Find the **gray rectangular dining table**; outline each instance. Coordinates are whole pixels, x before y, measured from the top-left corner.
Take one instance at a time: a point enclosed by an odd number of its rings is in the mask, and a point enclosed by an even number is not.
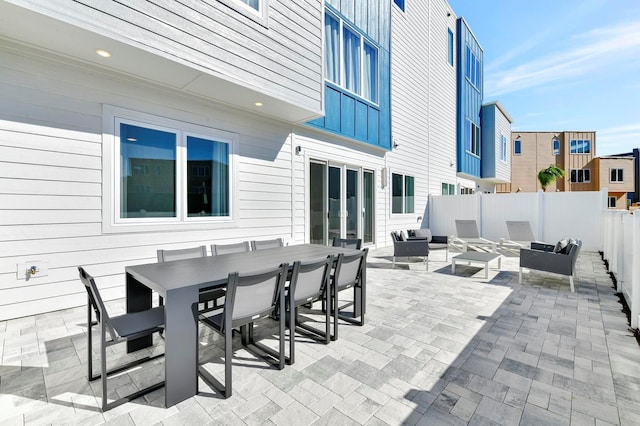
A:
[[[229,273],[238,272],[248,274],[275,267],[285,262],[291,264],[298,260],[313,259],[339,253],[349,254],[358,251],[351,249],[311,244],[303,244],[263,250],[165,262],[130,266],[126,267],[126,296],[127,312],[136,312],[151,308],[153,290],[164,296],[165,310],[165,406],[169,407],[197,394],[198,347],[197,343],[198,329],[198,294],[201,288],[225,287]],[[366,273],[363,269],[362,290],[355,295],[353,316],[357,317],[365,311],[365,293]],[[152,340],[149,336],[128,342],[129,353],[152,345]]]

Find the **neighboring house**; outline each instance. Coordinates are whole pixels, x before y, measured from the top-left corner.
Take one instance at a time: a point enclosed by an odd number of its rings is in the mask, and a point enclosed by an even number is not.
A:
[[[511,170],[510,139],[512,119],[500,102],[496,101],[482,105],[481,114],[481,137],[482,141],[481,160],[481,169],[482,179],[480,182],[480,189],[486,192],[495,192],[496,185],[510,182],[511,178]]]
[[[629,157],[633,158],[634,162],[634,171],[633,178],[634,188],[633,192],[629,192],[628,195],[630,202],[635,204],[640,202],[640,149],[634,148],[632,152],[612,155],[612,157]],[[628,176],[626,179],[629,180]]]
[[[466,158],[461,107],[477,128],[481,124],[482,51],[465,22],[456,18],[445,0],[409,3],[396,0],[278,2],[265,0],[213,0],[155,3],[103,2],[0,0],[0,83],[3,88],[0,117],[0,320],[86,304],[86,297],[77,277],[77,265],[84,265],[99,281],[106,300],[124,296],[124,266],[156,261],[156,250],[281,237],[288,243],[329,243],[334,236],[362,238],[366,247],[386,246],[390,230],[421,226],[429,193],[473,192],[483,179],[480,157],[499,155],[498,138],[511,120],[497,103],[492,118],[485,118],[488,148],[472,145],[473,168],[459,159]],[[466,90],[478,91],[471,106],[459,100],[461,72]],[[41,273],[26,281],[21,265],[27,263],[41,265]],[[489,174],[489,179],[501,179],[505,172],[497,161]],[[473,128],[474,144],[481,143],[478,129]],[[475,53],[466,61],[467,45]]]
[[[497,185],[497,192],[534,192],[541,189],[537,176],[538,172],[552,164],[566,171],[566,178],[557,180],[547,187],[546,191],[589,191],[596,190],[597,186],[593,160],[596,152],[596,133],[591,131],[531,132],[515,131],[511,133],[511,183]]]
[[[457,176],[466,180],[455,193],[467,194],[478,191],[487,192],[495,192],[496,184],[509,181],[510,158],[504,156],[504,151],[509,145],[507,137],[510,136],[512,119],[503,106],[496,102],[484,104],[483,83],[484,76],[483,63],[483,50],[465,19],[461,17],[457,19],[456,44],[457,86]],[[446,193],[443,186],[443,195]]]
[[[608,207],[614,209],[627,209],[629,205],[630,201],[628,201],[635,190],[635,158],[627,156],[602,156],[594,159],[594,173],[597,177],[595,190],[608,189]]]

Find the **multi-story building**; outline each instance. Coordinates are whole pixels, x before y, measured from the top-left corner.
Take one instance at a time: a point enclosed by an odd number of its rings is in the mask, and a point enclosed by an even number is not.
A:
[[[593,190],[601,190],[606,188],[608,192],[608,207],[614,209],[627,209],[631,201],[629,195],[633,195],[635,189],[635,158],[628,156],[603,156],[594,158],[594,174],[596,177],[596,186]]]
[[[362,238],[366,246],[387,246],[389,231],[421,225],[429,193],[473,191],[482,177],[479,159],[499,153],[499,144],[485,152],[481,139],[497,143],[508,115],[495,103],[492,118],[481,117],[481,50],[465,23],[457,19],[446,0],[410,3],[396,0],[277,2],[262,0],[210,0],[138,5],[109,1],[86,3],[68,0],[53,3],[22,0],[0,0],[0,83],[3,88],[0,121],[0,320],[84,304],[85,296],[77,280],[77,265],[86,265],[100,279],[105,299],[124,296],[124,265],[156,261],[156,250],[284,236],[288,243],[329,243],[333,236]],[[473,170],[461,165],[460,142],[466,140],[464,117],[468,115],[476,128],[488,120],[494,123],[472,133]],[[49,270],[25,282],[15,265],[36,259]],[[467,90],[480,90],[467,114],[460,116],[460,72]],[[467,62],[467,45],[475,52]]]
[[[512,162],[511,183],[498,185],[497,192],[533,192],[542,189],[537,176],[539,171],[553,165],[564,170],[566,174],[564,178],[557,179],[547,187],[546,191],[597,191],[608,188],[608,204],[610,208],[626,209],[628,195],[634,193],[636,172],[634,157],[625,155],[596,157],[596,132],[591,131],[531,132],[517,131],[511,135],[513,147],[511,154]]]
[[[498,185],[497,192],[535,192],[541,188],[537,175],[540,170],[553,165],[563,169],[566,173],[565,178],[554,181],[547,187],[546,191],[582,191],[595,190],[596,182],[593,176],[594,170],[593,160],[596,152],[596,132],[567,131],[555,132],[534,132],[514,131],[511,135],[511,182]]]
[[[483,105],[484,96],[483,89],[483,50],[465,19],[461,17],[457,19],[457,101],[457,176],[467,181],[454,193],[495,192],[496,184],[508,182],[510,177],[510,157],[505,155],[509,147],[508,137],[511,132],[511,125],[513,121],[500,102],[493,102]],[[447,193],[443,185],[443,194]]]
[[[630,152],[619,154],[614,155],[613,157],[628,157],[633,158],[634,166],[634,172],[633,177],[634,187],[633,191],[628,194],[629,202],[637,205],[640,201],[640,149],[635,148]],[[629,179],[629,177],[626,178]]]

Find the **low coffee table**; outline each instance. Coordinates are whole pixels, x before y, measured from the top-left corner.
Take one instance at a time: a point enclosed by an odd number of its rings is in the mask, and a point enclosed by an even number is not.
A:
[[[455,274],[455,267],[456,263],[461,263],[465,262],[470,265],[472,263],[479,263],[484,264],[485,272],[485,278],[488,279],[488,267],[489,262],[497,258],[498,260],[498,269],[502,268],[501,267],[501,261],[502,255],[497,253],[493,253],[479,252],[472,251],[470,252],[466,252],[453,257],[452,258],[452,268],[451,270],[452,274]]]

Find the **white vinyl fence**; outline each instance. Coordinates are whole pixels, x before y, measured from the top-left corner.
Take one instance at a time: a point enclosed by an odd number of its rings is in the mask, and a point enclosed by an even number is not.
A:
[[[481,237],[496,241],[502,238],[509,238],[505,221],[529,221],[534,235],[538,241],[554,243],[565,237],[583,240],[583,250],[592,251],[601,251],[603,246],[603,235],[602,231],[603,211],[607,211],[607,189],[600,191],[516,193],[504,194],[487,194],[479,193],[468,195],[442,196],[430,196],[428,204],[428,225],[434,235],[456,235],[455,219],[476,219]]]
[[[610,271],[616,278],[618,292],[622,293],[631,311],[631,328],[638,328],[640,321],[640,211],[633,214],[627,211],[617,211],[613,210],[604,212],[603,217],[603,256],[608,262]]]

